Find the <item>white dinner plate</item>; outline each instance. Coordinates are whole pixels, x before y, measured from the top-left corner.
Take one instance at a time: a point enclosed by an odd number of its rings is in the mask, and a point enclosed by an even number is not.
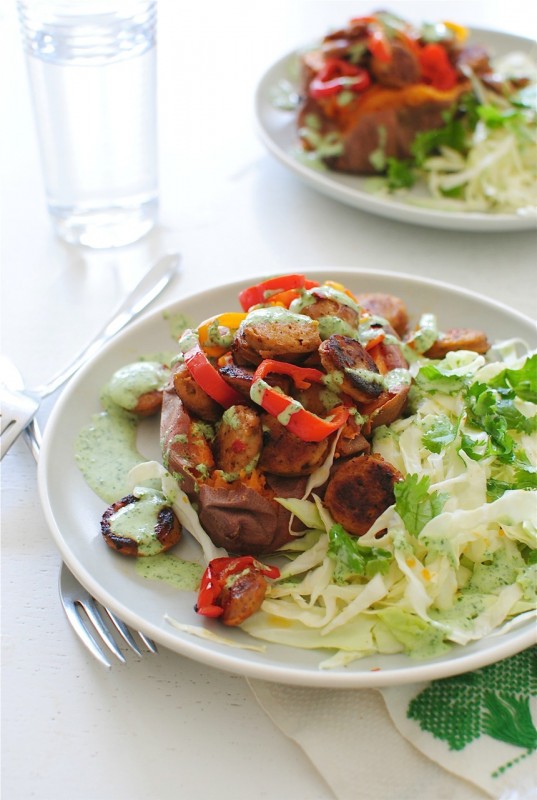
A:
[[[286,55],[269,68],[258,84],[255,100],[255,109],[258,131],[261,139],[269,151],[285,166],[314,189],[343,203],[374,214],[403,222],[439,228],[467,231],[483,231],[490,232],[535,229],[537,221],[536,213],[522,214],[511,214],[443,211],[414,205],[395,195],[377,195],[365,188],[368,178],[327,171],[320,171],[305,164],[296,157],[298,143],[294,111],[280,110],[275,107],[273,95],[281,81],[287,81],[292,87],[297,85],[297,66],[298,50]],[[532,41],[519,36],[481,29],[471,29],[470,40],[484,45],[494,58],[516,51],[528,53],[535,47]],[[423,190],[414,187],[409,193],[416,197],[423,197]]]
[[[238,629],[224,627],[218,621],[205,619],[194,612],[195,594],[145,579],[136,572],[134,560],[113,552],[103,543],[99,522],[106,505],[87,486],[76,464],[74,449],[78,433],[99,409],[99,392],[115,370],[143,355],[173,349],[169,318],[181,313],[193,325],[218,312],[241,309],[236,296],[241,289],[260,280],[256,279],[226,285],[189,296],[168,307],[162,307],[121,333],[70,383],[53,410],[46,429],[38,470],[40,495],[50,529],[64,561],[89,592],[128,623],[171,650],[211,666],[250,677],[306,686],[339,687],[375,687],[439,678],[471,670],[507,657],[531,645],[535,637],[535,623],[462,647],[456,646],[446,655],[421,662],[402,655],[376,655],[330,671],[320,670],[318,665],[326,654],[267,643],[265,653],[228,647],[175,629],[164,619],[167,614],[185,625],[204,626],[241,644],[264,645]],[[424,310],[436,312],[440,328],[468,326],[485,330],[491,340],[519,336],[536,348],[537,338],[532,321],[513,310],[478,295],[444,284],[397,273],[317,269],[308,271],[308,276],[342,282],[357,292],[378,291],[397,295],[406,302],[412,321]],[[151,457],[158,453],[158,422],[148,424],[142,444],[144,456]],[[173,551],[186,560],[200,560],[200,549],[188,533]]]

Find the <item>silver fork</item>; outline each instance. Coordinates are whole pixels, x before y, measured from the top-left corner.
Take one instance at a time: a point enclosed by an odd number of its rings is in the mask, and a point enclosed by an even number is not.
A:
[[[99,604],[82,586],[62,562],[59,579],[59,591],[62,604],[71,626],[82,642],[96,659],[104,666],[108,668],[112,666],[101,646],[101,641],[121,663],[127,662],[112,633],[117,633],[137,656],[142,657],[143,652],[138,645],[131,631],[123,621],[109,609]],[[138,630],[137,635],[150,653],[158,653],[157,648],[154,641]]]
[[[98,661],[107,668],[111,669],[112,665],[101,645],[101,641],[122,664],[127,662],[113,634],[121,638],[137,656],[142,657],[143,653],[126,624],[107,608],[99,604],[82,586],[62,562],[59,579],[59,591],[61,602],[71,626],[83,644]],[[24,431],[23,436],[37,464],[41,445],[41,433],[35,418]],[[154,641],[138,630],[137,635],[149,653],[158,653]]]

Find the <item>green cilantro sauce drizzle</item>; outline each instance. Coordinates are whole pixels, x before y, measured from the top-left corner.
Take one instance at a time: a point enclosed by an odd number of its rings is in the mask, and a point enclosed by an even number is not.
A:
[[[75,460],[89,486],[101,499],[110,504],[129,494],[131,488],[127,480],[128,474],[132,468],[146,460],[140,453],[137,447],[138,418],[119,403],[132,407],[133,397],[138,397],[157,383],[162,385],[162,379],[169,374],[161,364],[170,363],[171,353],[161,353],[145,357],[134,363],[118,370],[102,391],[100,399],[103,411],[92,416],[90,424],[80,431],[75,444]]]
[[[197,591],[204,569],[200,564],[182,559],[170,553],[162,553],[157,555],[136,559],[136,572],[145,579],[167,583],[177,590],[188,591]]]
[[[138,422],[135,416],[123,410],[109,400],[106,391],[103,395],[105,410],[93,416],[90,424],[81,430],[75,443],[75,457],[77,464],[90,488],[106,503],[113,503],[129,493],[130,487],[127,481],[127,475],[131,469],[145,460],[139,452],[136,445]]]

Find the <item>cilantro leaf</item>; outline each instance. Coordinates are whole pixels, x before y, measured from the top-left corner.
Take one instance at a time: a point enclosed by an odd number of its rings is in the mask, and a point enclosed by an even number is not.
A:
[[[422,442],[429,451],[438,454],[449,444],[456,438],[457,432],[457,425],[453,423],[444,415],[439,415],[422,436]]]
[[[537,403],[537,353],[526,360],[523,366],[519,369],[506,369],[489,382],[491,387],[499,389],[509,387],[513,390],[516,396],[523,400],[528,401],[533,403]]]
[[[373,577],[377,573],[385,574],[393,557],[389,551],[379,548],[362,546],[356,537],[350,536],[340,524],[334,524],[329,532],[329,542],[328,555],[335,561],[334,576],[335,583],[342,584],[348,582],[357,576]]]
[[[496,128],[507,127],[510,123],[518,121],[521,119],[521,113],[513,108],[501,109],[495,106],[489,105],[483,105],[477,109],[479,117],[488,127],[493,129]]]
[[[438,391],[447,394],[455,394],[466,388],[465,377],[443,372],[439,367],[432,364],[427,364],[421,367],[415,379],[416,384],[424,391],[432,393]]]
[[[474,130],[478,120],[477,101],[472,95],[464,95],[460,101],[443,114],[445,123],[443,127],[418,133],[412,144],[411,151],[417,166],[422,166],[429,155],[437,151],[442,147],[448,147],[462,153],[468,151],[469,134]]]
[[[408,474],[404,480],[394,484],[395,499],[395,509],[403,521],[408,532],[413,536],[417,536],[429,521],[440,514],[449,495],[433,491],[429,492],[430,482],[429,476],[425,475],[420,479],[417,474]]]
[[[469,424],[483,431],[488,434],[494,453],[499,454],[507,454],[512,453],[514,443],[512,438],[508,433],[508,424],[507,419],[498,403],[498,395],[485,384],[476,382],[469,388],[466,399],[466,404]]]
[[[461,437],[461,448],[469,458],[475,461],[479,461],[495,453],[488,438],[484,441],[481,439],[475,439],[468,435],[463,433]]]
[[[507,481],[490,478],[487,481],[487,498],[489,502],[497,499],[503,495],[506,491],[521,489],[528,490],[537,489],[537,473],[533,467],[525,468],[520,466],[514,470],[513,481]]]
[[[391,157],[387,159],[387,169],[386,173],[388,188],[394,190],[404,188],[409,188],[413,186],[416,180],[416,176],[413,170],[411,161],[407,160],[402,160]]]

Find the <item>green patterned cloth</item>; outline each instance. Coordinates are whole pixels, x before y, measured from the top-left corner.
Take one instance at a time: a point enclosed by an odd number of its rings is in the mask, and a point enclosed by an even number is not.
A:
[[[487,800],[537,800],[537,647],[533,647],[501,662],[463,675],[428,683],[397,686],[381,690],[333,690],[289,686],[253,680],[249,684],[258,701],[280,730],[300,747],[323,778],[336,800]]]
[[[517,790],[520,800],[537,797],[537,647],[532,647],[510,658],[479,670],[450,678],[436,681],[424,686],[400,687],[382,691],[389,711],[399,731],[419,749],[447,769],[472,781],[493,797],[499,797],[507,791]]]
[[[417,721],[421,729],[446,742],[451,750],[461,750],[468,744],[481,736],[487,735],[525,750],[528,754],[537,749],[537,729],[533,722],[530,709],[530,698],[537,696],[537,648],[532,648],[513,657],[507,662],[501,662],[480,670],[443,680],[435,681],[412,700],[408,709],[408,717]]]

